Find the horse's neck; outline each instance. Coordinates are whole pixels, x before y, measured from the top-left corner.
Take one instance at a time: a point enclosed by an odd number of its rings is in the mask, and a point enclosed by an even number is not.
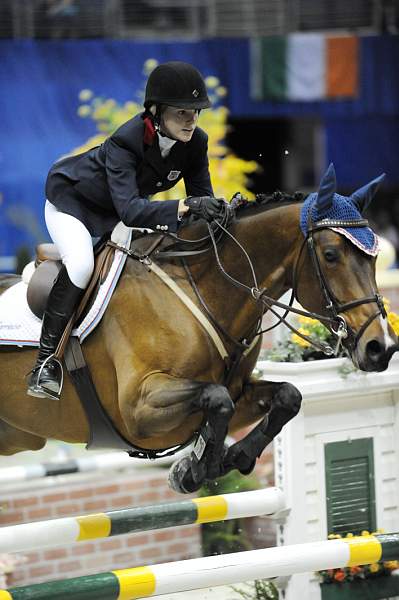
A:
[[[267,288],[267,294],[277,299],[290,287],[294,262],[301,242],[301,233],[299,227],[299,207],[295,205],[286,205],[243,217],[231,228],[231,232],[237,239],[249,255],[255,271],[258,288]],[[249,291],[243,291],[232,284],[221,273],[212,254],[207,266],[198,272],[200,279],[199,284],[215,315],[230,332],[237,337],[247,335],[249,329],[255,322],[260,313],[260,307],[254,301]],[[242,250],[231,240],[227,239],[220,253],[223,268],[236,279],[249,287],[255,287],[249,264]]]

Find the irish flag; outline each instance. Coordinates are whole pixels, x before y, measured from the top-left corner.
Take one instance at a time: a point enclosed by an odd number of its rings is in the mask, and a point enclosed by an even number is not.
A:
[[[299,101],[310,101],[326,99],[353,98],[357,96],[358,84],[359,40],[354,36],[331,36],[315,33],[298,33],[283,37],[272,37],[258,38],[251,41],[251,97],[256,100]]]

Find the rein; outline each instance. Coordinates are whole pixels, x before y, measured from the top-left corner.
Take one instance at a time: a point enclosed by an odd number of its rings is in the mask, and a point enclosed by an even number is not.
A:
[[[302,244],[297,257],[294,268],[292,293],[288,304],[277,301],[273,298],[266,295],[266,288],[260,290],[257,285],[253,266],[248,255],[245,250],[234,237],[218,223],[219,227],[234,240],[237,245],[241,248],[250,264],[254,282],[254,287],[250,287],[237,280],[227,273],[221,263],[216,242],[211,229],[208,224],[208,229],[213,245],[218,267],[224,277],[237,287],[244,289],[257,301],[261,301],[269,311],[279,320],[270,328],[257,332],[256,337],[282,323],[294,333],[327,355],[338,355],[343,340],[349,337],[348,344],[351,350],[355,349],[361,337],[371,323],[380,315],[385,319],[387,315],[381,295],[376,292],[371,296],[341,304],[332,291],[324,274],[317,254],[314,236],[314,232],[333,227],[367,227],[369,222],[365,219],[352,221],[326,219],[312,224],[309,213],[307,235]],[[297,290],[299,263],[301,256],[306,245],[307,245],[320,287],[326,301],[326,308],[332,316],[321,315],[315,312],[297,309],[292,306],[294,299],[298,300]],[[289,313],[293,313],[319,320],[329,325],[329,329],[337,338],[337,343],[334,349],[329,345],[322,342],[318,342],[300,332],[285,319]],[[345,312],[359,305],[376,302],[379,310],[368,318],[356,334],[340,313]],[[272,308],[276,306],[285,310],[284,316],[280,314]]]
[[[368,326],[380,315],[386,318],[386,312],[381,295],[375,291],[374,295],[341,304],[332,291],[324,274],[316,251],[315,232],[333,227],[368,227],[367,219],[352,221],[326,219],[313,223],[309,213],[307,233],[295,261],[291,296],[288,303],[283,303],[267,295],[266,287],[260,290],[253,264],[246,250],[227,228],[235,214],[235,210],[226,204],[220,219],[207,223],[208,234],[195,240],[184,239],[175,234],[167,232],[164,236],[172,239],[173,243],[164,250],[157,248],[164,238],[159,238],[153,246],[143,255],[133,250],[122,248],[111,242],[109,244],[121,250],[131,257],[145,264],[150,261],[153,254],[159,259],[180,259],[191,286],[203,310],[213,326],[235,347],[225,379],[226,384],[231,380],[233,373],[243,354],[260,335],[273,329],[281,323],[318,350],[330,356],[337,356],[344,339],[348,338],[348,346],[353,351]],[[200,293],[185,259],[205,254],[213,250],[219,271],[231,284],[251,295],[254,301],[262,305],[260,315],[256,318],[250,334],[239,340],[234,338],[225,328],[218,323]],[[308,249],[320,287],[326,302],[325,308],[331,314],[328,316],[293,307],[294,300],[299,300],[297,294],[299,263],[305,247]],[[249,286],[235,278],[225,270],[221,262],[218,245],[227,235],[240,249],[248,263],[253,285]],[[338,340],[334,349],[327,343],[317,341],[302,333],[287,321],[287,316],[291,313],[318,320],[326,324]],[[352,330],[341,313],[348,311],[358,306],[374,302],[378,305],[378,310],[365,321],[357,333]],[[277,322],[264,330],[260,329],[262,317],[267,309],[277,318]],[[274,308],[282,308],[285,314],[278,313]]]

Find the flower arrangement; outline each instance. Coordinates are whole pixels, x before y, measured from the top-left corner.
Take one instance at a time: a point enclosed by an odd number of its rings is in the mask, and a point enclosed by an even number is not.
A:
[[[266,350],[264,354],[265,358],[272,361],[281,362],[297,362],[319,360],[331,357],[316,349],[305,339],[296,334],[293,334],[283,341],[278,342],[270,350]],[[324,325],[318,320],[302,316],[297,317],[297,328],[299,332],[309,337],[317,342],[324,342],[334,347],[336,343],[336,339]],[[384,305],[387,312],[387,317],[388,321],[397,336],[399,334],[399,315],[390,310],[390,302],[384,297]],[[347,356],[346,350],[342,348],[337,356]],[[332,354],[332,358],[336,357]]]
[[[199,124],[208,134],[208,147],[209,167],[215,196],[230,198],[239,190],[246,198],[254,198],[254,194],[247,189],[249,175],[259,169],[259,165],[254,161],[247,161],[239,158],[226,147],[224,142],[228,128],[227,122],[228,110],[222,103],[227,94],[227,90],[215,76],[208,76],[205,80],[209,96],[213,107],[200,113]],[[80,105],[77,112],[80,117],[92,119],[96,125],[97,133],[86,141],[84,145],[74,149],[71,154],[78,154],[102,143],[118,127],[143,110],[144,91],[137,91],[137,101],[128,101],[121,105],[113,99],[107,99],[95,96],[91,90],[83,89],[79,95]],[[180,181],[171,189],[156,195],[157,199],[177,199],[185,196],[184,182]],[[159,63],[154,59],[149,59],[144,63],[143,74],[147,77]]]
[[[373,563],[369,565],[356,566],[324,570],[317,573],[321,583],[334,584],[346,582],[361,581],[367,579],[390,575],[396,570],[399,569],[399,561],[395,560],[389,561],[381,561]],[[343,537],[335,533],[328,536],[329,539],[340,539]],[[361,536],[370,536],[369,531],[362,531]],[[349,533],[344,537],[348,538],[353,537],[353,533]],[[384,533],[383,530],[377,530],[373,535],[377,533]]]

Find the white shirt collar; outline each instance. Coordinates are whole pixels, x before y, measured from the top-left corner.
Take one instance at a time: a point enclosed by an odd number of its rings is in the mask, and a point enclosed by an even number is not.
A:
[[[159,146],[161,153],[162,158],[165,158],[170,152],[173,146],[176,142],[178,140],[174,140],[166,136],[162,136],[158,131],[157,133],[159,142]]]

